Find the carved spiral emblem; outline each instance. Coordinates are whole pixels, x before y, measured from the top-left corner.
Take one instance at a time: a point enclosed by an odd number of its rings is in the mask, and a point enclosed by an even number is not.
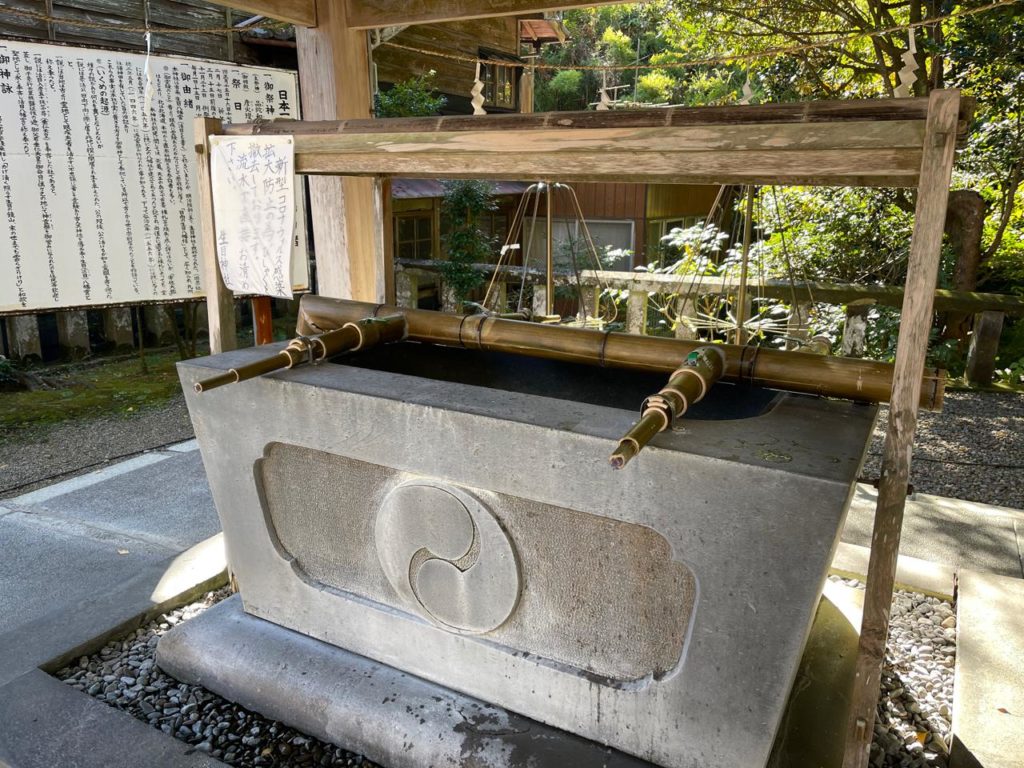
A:
[[[395,487],[383,501],[375,521],[375,541],[379,562],[391,585],[411,608],[447,629],[465,633],[484,633],[497,628],[507,620],[518,602],[521,582],[517,560],[512,543],[492,513],[478,500],[461,489],[436,483],[416,481]]]

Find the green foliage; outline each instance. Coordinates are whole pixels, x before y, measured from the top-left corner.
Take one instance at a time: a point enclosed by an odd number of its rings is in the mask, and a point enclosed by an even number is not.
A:
[[[447,102],[447,98],[433,90],[433,83],[436,73],[433,69],[421,75],[398,83],[388,90],[378,92],[374,98],[374,113],[377,118],[430,116],[438,114]]]
[[[609,64],[619,65],[633,62],[635,55],[635,47],[629,36],[621,31],[610,26],[602,32],[600,48],[603,60]]]
[[[894,193],[884,190],[856,188],[819,188],[791,187],[766,191],[759,219],[770,234],[768,242],[776,261],[786,270],[778,277],[788,277],[790,268],[795,279],[813,281],[854,282],[880,284],[900,284],[904,278],[913,222],[912,215],[898,206]]]
[[[537,94],[538,104],[543,111],[553,111],[577,109],[583,109],[585,105],[585,97],[581,96],[583,75],[579,70],[562,70],[552,77]]]
[[[441,273],[447,288],[453,292],[456,302],[462,304],[471,292],[482,285],[485,279],[482,273],[473,268],[474,264],[490,262],[497,245],[496,241],[482,232],[478,224],[480,215],[496,208],[493,186],[489,182],[473,180],[443,181],[444,191],[441,213],[448,230],[442,240],[447,259],[440,265]]]
[[[676,80],[662,71],[650,71],[641,75],[637,84],[637,97],[639,101],[647,103],[668,103],[673,101],[674,92],[678,84]]]

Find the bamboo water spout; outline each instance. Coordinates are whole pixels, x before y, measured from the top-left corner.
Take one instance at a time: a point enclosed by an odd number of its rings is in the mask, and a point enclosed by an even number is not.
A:
[[[369,315],[403,314],[408,324],[408,339],[412,341],[527,355],[561,361],[670,374],[676,370],[679,360],[706,344],[702,342],[506,320],[484,315],[463,316],[307,295],[302,298],[297,326],[298,333],[323,333]],[[864,359],[825,356],[745,346],[715,345],[726,355],[722,379],[796,392],[871,402],[888,402],[892,387],[893,365]],[[929,410],[941,410],[946,373],[940,369],[926,369],[920,385],[920,406]]]
[[[613,469],[621,469],[646,446],[655,435],[670,428],[675,420],[684,414],[690,405],[700,401],[714,383],[721,378],[725,365],[725,354],[717,345],[707,345],[690,353],[679,368],[674,372],[664,388],[644,401],[640,420],[626,434],[619,442],[609,461]]]
[[[250,379],[276,370],[287,369],[303,363],[316,363],[344,352],[352,352],[371,347],[381,343],[401,340],[406,334],[406,324],[404,316],[395,314],[385,317],[365,317],[359,320],[347,322],[340,327],[311,336],[300,335],[290,341],[286,347],[273,356],[225,372],[198,382],[194,386],[195,392],[200,393],[217,387]]]

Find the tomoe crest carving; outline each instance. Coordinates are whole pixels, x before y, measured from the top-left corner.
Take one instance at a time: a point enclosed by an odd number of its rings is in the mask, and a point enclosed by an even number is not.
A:
[[[447,629],[463,633],[485,633],[502,625],[515,609],[521,591],[521,579],[513,545],[493,514],[478,500],[459,488],[426,481],[413,481],[398,486],[388,493],[377,514],[374,534],[378,559],[390,584],[411,608]]]

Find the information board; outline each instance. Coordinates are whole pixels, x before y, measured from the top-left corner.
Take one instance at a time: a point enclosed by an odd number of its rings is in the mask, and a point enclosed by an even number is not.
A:
[[[292,72],[170,57],[0,40],[0,265],[0,313],[155,300],[173,301],[203,295],[193,117],[206,115],[237,123],[299,117],[296,75]],[[309,287],[302,195],[295,195],[291,288],[299,290]]]

